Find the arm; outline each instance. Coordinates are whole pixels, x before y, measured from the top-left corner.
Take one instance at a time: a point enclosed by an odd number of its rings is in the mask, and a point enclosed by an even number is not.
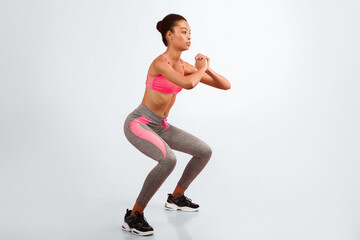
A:
[[[174,70],[165,60],[161,59],[154,61],[154,66],[157,71],[163,76],[170,81],[179,86],[186,89],[191,89],[193,88],[200,82],[201,78],[205,72],[206,71],[206,67],[201,68],[198,70],[189,75],[185,76]]]
[[[229,81],[224,77],[217,73],[209,67],[208,68],[202,76],[200,82],[207,85],[217,88],[225,90],[227,90],[231,88],[231,85]],[[196,67],[184,61],[189,72],[191,74],[197,71]]]

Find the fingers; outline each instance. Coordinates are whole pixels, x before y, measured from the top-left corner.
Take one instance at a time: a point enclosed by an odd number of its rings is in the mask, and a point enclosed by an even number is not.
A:
[[[200,60],[205,59],[209,60],[210,59],[206,56],[202,54],[198,53],[195,58],[195,60]]]
[[[199,60],[203,58],[203,55],[199,53],[195,56],[196,57],[194,58]]]

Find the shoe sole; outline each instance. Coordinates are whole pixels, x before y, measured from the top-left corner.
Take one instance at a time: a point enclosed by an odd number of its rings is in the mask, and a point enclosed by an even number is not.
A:
[[[130,232],[135,235],[145,236],[150,235],[151,235],[155,232],[153,231],[142,232],[134,228],[130,228],[128,224],[125,221],[122,226],[122,229],[128,232]]]
[[[179,210],[189,212],[194,212],[199,210],[199,208],[195,208],[185,207],[187,206],[183,207],[180,207],[175,204],[166,202],[165,205],[165,209],[170,211],[174,211]]]

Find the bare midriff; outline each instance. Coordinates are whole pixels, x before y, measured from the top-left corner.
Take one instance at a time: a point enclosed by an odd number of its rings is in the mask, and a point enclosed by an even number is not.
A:
[[[176,94],[169,94],[156,91],[145,87],[145,93],[142,102],[144,105],[154,112],[163,117],[167,117],[169,114],[170,109],[171,109],[175,102],[176,98]]]

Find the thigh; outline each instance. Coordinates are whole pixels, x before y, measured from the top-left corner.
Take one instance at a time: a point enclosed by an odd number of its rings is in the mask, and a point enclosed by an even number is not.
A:
[[[126,137],[131,144],[141,152],[147,156],[159,162],[160,161],[164,160],[169,157],[174,157],[174,153],[172,151],[170,147],[152,128],[147,125],[149,122],[146,116],[139,114],[131,113],[126,119],[124,123],[124,132]]]
[[[208,153],[212,151],[210,146],[205,142],[199,138],[190,133],[175,126],[169,123],[169,129],[165,131],[160,132],[160,134],[159,134],[162,138],[168,144],[171,149],[179,151],[193,155],[193,156],[200,155]]]

